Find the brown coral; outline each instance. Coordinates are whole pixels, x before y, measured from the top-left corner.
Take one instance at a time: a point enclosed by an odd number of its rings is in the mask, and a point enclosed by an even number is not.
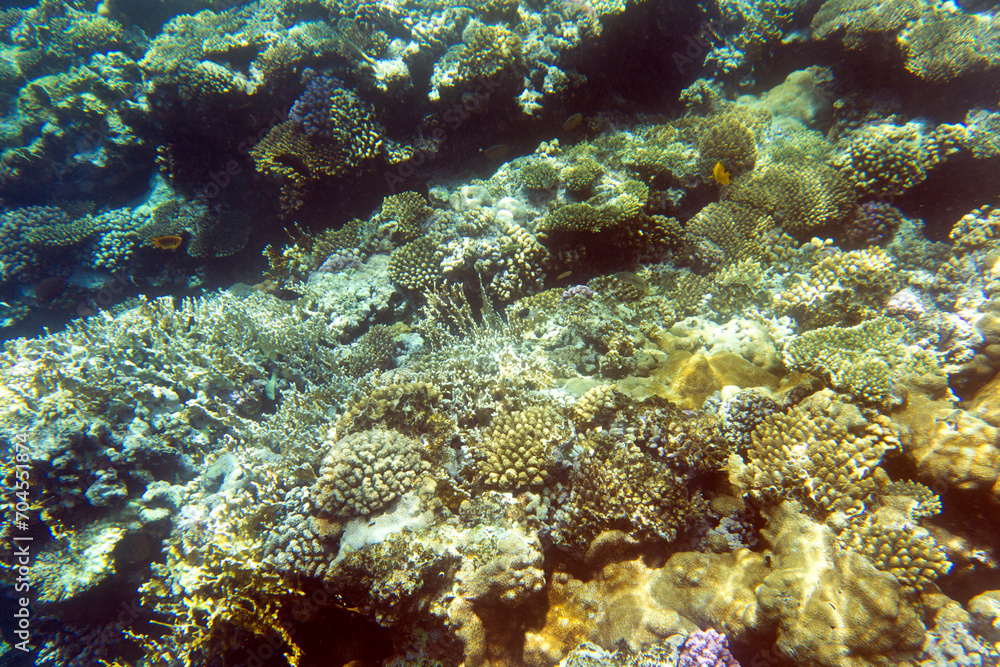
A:
[[[724,193],[725,199],[763,212],[771,216],[791,235],[811,235],[816,229],[838,225],[853,213],[856,201],[850,182],[839,174],[836,170],[817,162],[798,163],[774,163],[735,184]]]

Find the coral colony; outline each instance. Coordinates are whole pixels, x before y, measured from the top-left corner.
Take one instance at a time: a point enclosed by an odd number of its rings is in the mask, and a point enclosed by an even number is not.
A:
[[[1000,658],[1000,323],[1000,14],[991,2],[724,0],[705,4],[642,0],[251,0],[38,0],[0,9],[0,448],[0,665],[24,667],[653,667],[997,667]]]

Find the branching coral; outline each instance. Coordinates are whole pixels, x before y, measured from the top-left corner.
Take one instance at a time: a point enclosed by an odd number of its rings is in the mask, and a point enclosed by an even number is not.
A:
[[[707,266],[716,268],[727,263],[762,256],[767,238],[776,226],[774,220],[768,213],[735,203],[726,201],[710,204],[704,208],[687,223],[686,230],[687,242],[695,259]]]
[[[831,324],[845,324],[869,320],[877,315],[896,287],[895,260],[884,250],[876,246],[867,249],[844,252],[829,252],[810,267],[807,276],[789,280],[786,288],[772,297],[776,312],[793,316],[804,330]]]
[[[370,162],[383,153],[385,142],[382,128],[367,105],[352,91],[334,86],[331,93],[318,102],[317,98],[328,86],[316,84],[317,90],[304,97],[301,107],[293,110],[292,119],[276,125],[250,152],[259,171],[280,181],[284,207],[288,212],[296,209],[302,195],[310,185],[329,177],[361,172],[370,167]]]
[[[936,82],[948,82],[963,76],[978,73],[995,72],[1000,66],[1000,45],[996,38],[996,20],[973,14],[936,12],[926,15],[899,36],[899,41],[903,45],[906,69],[925,80]]]
[[[600,531],[613,528],[623,530],[639,538],[657,538],[670,541],[706,507],[700,492],[691,490],[685,477],[655,457],[643,453],[638,445],[616,446],[614,438],[606,433],[596,432],[588,435],[584,442],[588,452],[583,455],[567,489],[552,491],[559,508],[555,515],[556,527],[553,534],[558,542],[584,552]]]
[[[848,181],[835,170],[821,163],[811,162],[799,163],[787,162],[771,164],[736,183],[724,193],[724,199],[758,210],[771,216],[789,234],[799,236],[808,235],[817,229],[839,225],[852,213],[855,206],[855,196]]]
[[[757,152],[756,139],[752,130],[738,116],[723,116],[706,120],[698,141],[698,149],[702,174],[706,176],[710,175],[715,165],[720,162],[733,179],[744,173],[752,171],[757,161]]]
[[[769,501],[780,498],[793,498],[803,503],[812,511],[822,514],[839,510],[853,515],[863,510],[868,499],[878,491],[879,478],[874,473],[886,451],[898,447],[899,441],[888,420],[882,416],[873,422],[860,421],[857,428],[850,430],[834,415],[835,404],[815,404],[793,408],[789,413],[769,415],[753,432],[749,455],[747,479],[756,494]]]
[[[552,408],[536,407],[496,417],[486,433],[486,444],[480,446],[484,457],[479,467],[487,485],[505,489],[515,489],[543,484],[548,476],[549,469],[554,459],[554,449],[568,437],[563,418]]]
[[[346,436],[331,444],[314,489],[318,506],[323,511],[336,517],[364,516],[378,512],[404,493],[412,489],[430,465],[422,459],[422,448],[417,441],[392,431],[370,430]]]
[[[834,157],[833,162],[862,194],[882,198],[901,194],[926,178],[928,170],[940,160],[934,142],[924,135],[922,128],[917,124],[896,125],[887,123],[863,128],[852,137],[841,154]]]

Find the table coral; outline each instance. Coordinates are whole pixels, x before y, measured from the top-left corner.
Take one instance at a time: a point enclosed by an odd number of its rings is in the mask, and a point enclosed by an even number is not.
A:
[[[825,40],[840,38],[849,50],[862,51],[873,46],[882,46],[887,39],[892,45],[898,32],[920,17],[924,5],[918,0],[886,0],[876,3],[872,3],[865,0],[827,0],[812,19],[811,26],[815,38]]]
[[[783,354],[786,364],[793,369],[819,372],[832,387],[849,392],[860,401],[876,405],[890,406],[901,404],[906,394],[906,386],[915,379],[925,384],[931,381],[922,379],[941,375],[942,371],[934,354],[921,348],[914,349],[906,344],[904,326],[898,322],[887,318],[880,318],[848,328],[832,326],[806,332],[786,344]]]

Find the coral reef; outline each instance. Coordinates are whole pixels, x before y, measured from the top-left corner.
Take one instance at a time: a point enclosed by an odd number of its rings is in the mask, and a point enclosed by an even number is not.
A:
[[[996,210],[998,23],[986,2],[855,1],[670,3],[647,0],[490,0],[480,3],[354,0],[41,1],[0,11],[0,324],[11,332],[0,358],[0,596],[32,611],[28,661],[38,665],[358,665],[476,667],[779,665],[783,667],[990,666],[997,663],[1000,554],[1000,211]],[[18,627],[0,622],[0,664],[19,662]],[[28,563],[18,560],[19,537],[31,537]]]

